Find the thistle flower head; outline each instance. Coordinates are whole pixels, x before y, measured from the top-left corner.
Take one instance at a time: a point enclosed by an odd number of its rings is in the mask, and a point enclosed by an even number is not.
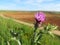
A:
[[[35,18],[39,21],[43,22],[45,19],[45,14],[42,12],[37,12],[35,16]]]

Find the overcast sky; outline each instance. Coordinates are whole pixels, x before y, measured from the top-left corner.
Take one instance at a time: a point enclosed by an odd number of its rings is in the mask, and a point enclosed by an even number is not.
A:
[[[25,10],[34,11],[38,10],[51,11],[60,11],[60,0],[0,0],[0,10]]]

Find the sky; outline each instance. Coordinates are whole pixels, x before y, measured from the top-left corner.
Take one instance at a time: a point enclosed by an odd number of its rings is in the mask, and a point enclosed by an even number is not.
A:
[[[40,11],[38,10],[47,11],[60,11],[60,0],[0,0],[0,10],[21,10],[28,11],[26,10],[31,11]]]

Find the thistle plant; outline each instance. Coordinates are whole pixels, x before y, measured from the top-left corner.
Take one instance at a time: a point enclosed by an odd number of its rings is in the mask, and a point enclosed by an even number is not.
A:
[[[39,26],[39,23],[41,25],[44,20],[45,22],[45,14],[42,12],[37,12],[35,16],[36,22],[34,26],[35,29],[34,30],[32,40],[31,45],[34,45],[34,39],[36,32],[36,31]]]
[[[45,25],[43,29],[41,29],[37,34],[37,31],[34,38],[34,42],[35,44],[33,45],[41,45],[41,42],[39,40],[42,38],[43,34],[47,34],[53,37],[54,39],[54,33],[53,35],[52,31],[57,29],[59,27],[54,25],[49,24],[47,25]]]

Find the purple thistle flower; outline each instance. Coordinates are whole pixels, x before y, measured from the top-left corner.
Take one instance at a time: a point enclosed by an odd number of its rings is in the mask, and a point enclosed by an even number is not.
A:
[[[43,22],[45,19],[45,14],[42,12],[37,12],[35,16],[35,18],[39,21]]]

